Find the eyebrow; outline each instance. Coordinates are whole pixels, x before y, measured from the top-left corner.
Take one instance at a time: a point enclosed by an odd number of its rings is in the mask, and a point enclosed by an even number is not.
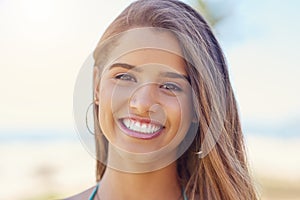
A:
[[[138,68],[134,65],[129,64],[125,63],[116,63],[112,64],[109,68],[110,71],[111,69],[119,67],[138,72],[144,71],[140,68]],[[187,76],[186,75],[173,72],[161,72],[160,75],[168,78],[184,79],[184,80],[189,82],[190,84],[190,78]]]
[[[125,63],[115,63],[113,64],[109,67],[109,71],[110,70],[117,67],[125,68],[126,69],[135,71],[140,72],[143,70],[136,67],[136,66]]]
[[[181,74],[173,72],[162,72],[161,75],[168,78],[185,79],[184,80],[189,82],[190,84],[190,78],[188,76]]]

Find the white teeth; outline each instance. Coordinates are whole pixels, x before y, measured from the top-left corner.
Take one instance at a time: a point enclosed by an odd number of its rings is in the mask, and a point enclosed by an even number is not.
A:
[[[123,119],[123,123],[127,128],[136,132],[139,132],[147,134],[151,134],[159,130],[161,127],[157,125],[148,123],[141,123],[141,122],[129,119]]]
[[[153,126],[151,127],[150,128],[151,132],[154,132],[155,131],[155,127]]]

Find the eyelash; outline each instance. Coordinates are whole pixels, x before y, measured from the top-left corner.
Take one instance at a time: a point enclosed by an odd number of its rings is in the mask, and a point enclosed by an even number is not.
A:
[[[131,75],[127,73],[121,73],[123,74],[117,74],[115,77],[115,79],[117,79],[126,81],[130,81],[137,82],[135,78],[136,77],[134,77]]]
[[[178,86],[176,84],[170,83],[166,83],[162,85],[161,84],[160,88],[173,91],[182,91],[182,89]]]
[[[118,74],[113,78],[120,80],[126,81],[130,81],[137,82],[136,78],[130,74],[128,73],[120,73],[122,74]],[[182,89],[178,86],[176,84],[170,83],[165,83],[161,85],[160,84],[159,88],[170,91],[182,91]]]

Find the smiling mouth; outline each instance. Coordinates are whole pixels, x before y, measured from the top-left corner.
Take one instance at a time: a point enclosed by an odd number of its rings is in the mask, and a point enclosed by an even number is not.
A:
[[[130,118],[123,118],[119,120],[121,125],[121,128],[125,134],[130,136],[133,137],[141,139],[150,139],[156,137],[161,134],[163,129],[164,129],[164,126],[160,124],[151,122],[151,120],[141,120]]]

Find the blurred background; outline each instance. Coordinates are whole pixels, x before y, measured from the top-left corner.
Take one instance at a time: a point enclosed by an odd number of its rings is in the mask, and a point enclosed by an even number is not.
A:
[[[95,185],[95,161],[84,148],[75,130],[72,113],[73,91],[77,74],[85,60],[94,49],[101,35],[110,22],[132,1],[120,0],[101,1],[97,0],[54,0],[50,1],[40,0],[0,0],[0,187],[0,199],[32,200],[39,199],[55,199],[67,197]],[[252,1],[240,0],[185,0],[206,16],[222,46],[228,61],[231,78],[238,102],[245,136],[251,169],[262,200],[289,200],[300,199],[300,97],[299,93],[300,79],[300,63],[299,59],[300,45],[300,11],[300,1],[296,0],[281,1],[277,0]]]

